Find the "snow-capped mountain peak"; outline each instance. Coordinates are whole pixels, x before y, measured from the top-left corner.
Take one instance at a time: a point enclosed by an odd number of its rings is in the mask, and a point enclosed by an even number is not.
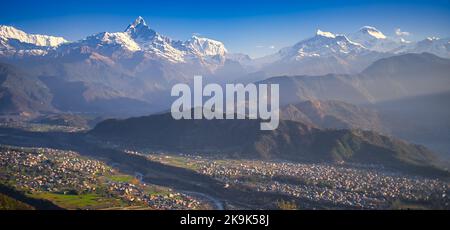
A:
[[[356,42],[371,50],[379,52],[389,52],[396,49],[402,45],[398,39],[386,36],[386,35],[376,28],[372,26],[365,26],[361,28],[356,32],[351,34],[350,33],[349,37],[352,41]]]
[[[426,37],[428,38],[425,39],[414,43],[402,50],[399,51],[402,53],[417,53],[428,52],[445,58],[449,58],[450,56],[450,38]]]
[[[121,32],[112,33],[106,32],[102,32],[104,33],[100,33],[88,38],[88,40],[93,39],[98,41],[102,44],[114,45],[118,45],[130,51],[136,51],[140,50],[140,48],[138,44],[129,36],[129,34]]]
[[[63,43],[68,42],[64,38],[44,35],[34,34],[28,34],[23,31],[11,26],[0,26],[0,37],[4,40],[8,40],[13,39],[19,41],[19,42],[43,47],[55,47]]]
[[[213,56],[218,55],[223,56],[227,54],[227,51],[223,43],[212,39],[201,37],[194,35],[193,34],[192,38],[185,42],[185,45],[188,49],[201,56]]]
[[[135,52],[144,52],[146,57],[159,58],[174,63],[196,62],[209,65],[213,65],[222,64],[226,57],[227,51],[223,43],[215,40],[196,36],[192,36],[192,38],[186,41],[174,40],[158,33],[149,27],[143,18],[139,16],[128,26],[124,32],[103,32],[88,37],[67,47],[71,49],[82,46],[87,47],[103,55],[109,55],[114,54],[113,56],[117,58],[127,58]]]
[[[380,31],[374,27],[370,26],[363,26],[359,31],[360,33],[369,35],[374,38],[377,39],[386,39],[387,37]]]
[[[433,37],[435,36],[431,37],[427,37],[426,40],[431,41],[436,41],[441,39],[438,37]]]
[[[144,19],[142,18],[144,17],[138,16],[135,20],[130,26],[135,27],[139,25],[147,26],[147,25]]]
[[[138,16],[134,21],[134,22],[129,25],[126,29],[125,32],[136,30],[137,28],[144,27],[148,27],[144,19],[140,16]]]
[[[316,36],[319,36],[331,38],[335,38],[336,36],[336,35],[330,32],[326,32],[319,29],[318,29],[316,33]]]
[[[280,59],[289,60],[300,60],[309,57],[327,57],[334,56],[349,55],[354,53],[358,53],[365,50],[363,46],[350,40],[344,35],[338,34],[334,34],[330,32],[325,32],[321,30],[317,30],[316,35],[312,37],[299,42],[293,46],[285,48],[279,51],[278,55],[280,56]]]
[[[11,26],[4,26],[0,25],[0,56],[22,57],[27,56],[39,56],[46,55],[48,51],[54,49],[60,45],[67,42],[64,38],[44,35],[34,34],[29,34],[23,31]]]
[[[126,28],[125,32],[129,34],[132,38],[146,40],[152,39],[156,36],[159,35],[147,25],[144,19],[140,16],[139,17],[135,19],[135,21]]]

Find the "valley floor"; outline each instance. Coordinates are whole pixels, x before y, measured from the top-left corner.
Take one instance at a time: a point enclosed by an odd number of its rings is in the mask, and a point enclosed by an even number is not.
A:
[[[193,170],[221,181],[224,185],[224,189],[234,188],[247,189],[261,192],[287,195],[291,199],[285,200],[277,200],[275,204],[279,208],[287,202],[297,208],[317,208],[313,206],[305,206],[310,203],[318,204],[322,207],[349,208],[354,209],[389,209],[406,207],[427,208],[449,208],[449,184],[441,180],[408,175],[387,170],[379,166],[371,165],[345,165],[323,164],[306,164],[281,161],[243,160],[220,158],[202,155],[155,153],[146,153],[146,158],[161,163]],[[143,154],[135,151],[126,151],[131,154]]]

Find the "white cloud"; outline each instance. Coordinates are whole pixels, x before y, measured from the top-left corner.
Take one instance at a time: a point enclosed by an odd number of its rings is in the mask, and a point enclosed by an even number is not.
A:
[[[276,46],[272,45],[268,47],[271,49],[275,49],[275,47]]]
[[[410,32],[405,31],[401,31],[400,27],[399,29],[398,27],[395,31],[395,34],[398,36],[409,36],[410,34]]]

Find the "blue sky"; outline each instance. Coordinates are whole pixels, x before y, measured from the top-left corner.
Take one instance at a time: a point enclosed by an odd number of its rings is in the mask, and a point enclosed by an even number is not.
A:
[[[450,37],[450,0],[420,1],[339,1],[335,0],[319,1],[270,1],[266,0],[252,1],[201,1],[141,1],[137,0],[127,1],[106,0],[102,1],[87,0],[69,1],[30,1],[26,0],[18,1],[5,0],[2,4],[0,24],[13,25],[27,32],[62,36],[70,40],[77,40],[98,32],[107,31],[113,32],[122,31],[138,16],[142,16],[153,29],[174,39],[186,40],[193,34],[197,34],[224,42],[229,51],[246,53],[256,57],[276,52],[280,48],[293,44],[314,34],[317,29],[338,33],[351,33],[366,25],[375,26],[387,35],[394,35],[397,28],[410,33],[406,38],[410,40],[419,40],[427,36]]]

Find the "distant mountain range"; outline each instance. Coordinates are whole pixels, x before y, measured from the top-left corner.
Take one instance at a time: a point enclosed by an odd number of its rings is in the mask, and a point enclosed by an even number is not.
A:
[[[361,71],[365,67],[377,59],[391,55],[382,53],[369,49],[358,43],[349,40],[347,36],[343,35],[336,35],[329,32],[324,32],[318,29],[316,36],[299,42],[291,47],[283,48],[276,54],[256,60],[262,63],[262,71],[272,75],[294,75],[298,74],[309,75],[319,75],[331,73],[353,73]]]
[[[212,39],[195,36],[185,41],[175,40],[160,34],[148,26],[142,17],[138,17],[122,32],[103,32],[92,35],[82,40],[70,42],[60,37],[28,34],[10,26],[0,26],[0,62],[7,63],[18,67],[27,66],[20,70],[30,76],[51,79],[49,89],[55,91],[58,83],[76,91],[69,94],[82,96],[77,106],[69,106],[61,109],[76,112],[90,112],[111,113],[111,105],[106,108],[92,102],[121,101],[140,106],[147,104],[152,109],[134,110],[129,106],[124,109],[133,114],[165,110],[172,100],[169,91],[175,83],[190,83],[195,75],[203,75],[207,82],[251,82],[260,81],[274,76],[295,75],[357,74],[378,60],[405,53],[428,52],[445,57],[450,57],[448,39],[429,38],[416,43],[389,37],[373,27],[367,26],[352,34],[344,35],[318,30],[316,35],[266,57],[254,59],[245,54],[229,53],[223,43]],[[350,89],[334,99],[355,103],[372,102],[373,96],[354,88],[358,81],[336,76],[337,84]],[[327,89],[328,92],[321,92],[319,97],[310,98],[311,95],[302,95],[308,99],[328,99],[326,95],[332,95],[333,90]],[[70,92],[59,91],[60,96]],[[353,100],[344,100],[351,96]],[[59,101],[59,96],[53,100]]]
[[[237,54],[229,54],[222,43],[211,39],[194,36],[186,41],[173,40],[149,28],[143,18],[139,17],[122,32],[104,32],[92,35],[80,41],[68,42],[61,38],[38,35],[29,35],[12,27],[2,26],[0,34],[1,39],[0,52],[0,62],[8,63],[17,66],[27,66],[24,70],[27,74],[35,76],[54,77],[55,81],[83,85],[80,89],[84,97],[105,101],[127,98],[127,100],[138,101],[152,105],[153,112],[166,108],[171,99],[167,92],[174,84],[182,82],[190,82],[194,75],[215,76],[243,75],[247,71],[238,63],[250,60],[247,55]],[[71,108],[72,111],[84,112],[85,109]]]
[[[149,28],[142,17],[138,17],[133,23],[128,26],[124,32],[102,32],[88,37],[82,40],[74,42],[69,42],[60,37],[47,36],[43,35],[31,35],[10,26],[0,26],[0,38],[6,43],[1,46],[1,55],[6,57],[10,56],[14,57],[14,54],[24,54],[19,56],[27,55],[58,57],[66,56],[72,53],[80,54],[78,53],[96,52],[115,60],[131,56],[137,51],[172,62],[182,63],[192,61],[202,62],[205,64],[219,64],[227,53],[227,51],[222,43],[211,39],[194,36],[188,41],[177,41],[164,36]],[[30,52],[34,50],[40,50],[43,52]]]
[[[329,100],[327,101],[313,100],[309,100],[293,104],[289,104],[281,108],[280,113],[281,119],[295,121],[310,125],[322,129],[358,129],[375,131],[379,133],[387,133],[389,132],[382,122],[382,118],[375,109],[357,106],[346,102]]]
[[[187,81],[192,78],[189,74],[213,75],[220,78],[225,73],[232,73],[241,77],[253,72],[263,71],[267,76],[284,75],[321,75],[331,73],[358,73],[378,59],[391,56],[396,54],[428,52],[446,58],[450,58],[450,38],[442,39],[431,37],[418,42],[413,42],[397,37],[388,37],[374,27],[366,26],[354,33],[346,35],[317,30],[316,35],[301,41],[292,46],[281,49],[277,53],[260,58],[252,59],[247,55],[228,52],[223,43],[212,39],[195,36],[186,41],[174,40],[155,31],[148,26],[140,16],[122,32],[103,32],[92,35],[79,41],[69,42],[63,38],[43,35],[31,35],[10,26],[0,26],[0,57],[9,61],[15,61],[32,58],[34,62],[43,60],[74,65],[76,60],[87,62],[86,65],[106,65],[114,68],[118,75],[135,76],[142,77],[145,73],[147,77],[157,78],[161,77],[165,80]],[[152,87],[157,89],[165,87],[164,81],[152,82]],[[57,65],[53,68],[64,68]]]
[[[54,112],[55,110],[51,103],[52,95],[47,87],[35,76],[28,75],[27,73],[11,65],[5,64],[0,64],[0,110],[2,114],[7,114],[28,115],[39,112]]]
[[[45,35],[28,34],[22,31],[11,26],[6,26],[0,25],[0,56],[11,57],[39,56],[48,54],[48,51],[54,49],[58,46],[62,44],[68,42],[64,38]]]
[[[60,112],[103,114],[128,115],[136,114],[136,110],[140,113],[151,113],[151,105],[143,101],[123,97],[120,93],[102,86],[91,83],[66,81],[55,77],[38,77],[27,73],[25,69],[20,68],[7,64],[0,63],[0,108],[1,114],[14,115],[18,115],[32,118],[40,114],[50,114]]]
[[[368,104],[422,95],[425,95],[448,91],[450,88],[450,59],[444,59],[428,53],[416,54],[410,53],[381,59],[377,60],[371,65],[359,74],[350,75],[338,74],[331,74],[319,76],[283,76],[268,78],[261,83],[272,83],[280,85],[280,96],[281,104],[290,104],[312,99],[325,100],[337,100],[355,104]]]
[[[168,108],[172,99],[162,84],[170,86],[169,82],[176,83],[181,82],[174,79],[160,79],[162,88],[154,87],[155,79],[151,77],[124,75],[120,71],[116,71],[118,67],[98,63],[91,60],[93,53],[90,58],[83,60],[66,60],[61,63],[41,62],[28,60],[27,68],[22,68],[9,64],[1,64],[0,83],[2,85],[0,111],[4,113],[41,113],[58,111],[105,114],[112,115],[129,115],[146,114],[163,110]],[[361,73],[353,75],[332,74],[320,76],[290,76],[274,77],[266,79],[261,83],[275,83],[280,84],[280,105],[295,104],[303,101],[314,100],[320,100],[324,101],[335,100],[355,104],[371,104],[379,102],[448,91],[450,87],[450,60],[423,53],[425,54],[408,54],[379,59]],[[165,67],[153,63],[151,71],[161,70]],[[36,69],[43,71],[39,74]]]
[[[319,76],[283,76],[266,79],[261,83],[275,83],[280,85],[280,103],[284,106],[281,111],[282,118],[311,124],[321,128],[356,128],[374,131],[403,138],[411,142],[423,144],[437,152],[448,159],[450,155],[449,151],[448,138],[450,133],[449,114],[446,103],[450,89],[450,59],[441,58],[431,54],[414,54],[410,53],[381,59],[376,61],[361,73],[352,75],[334,74]]]
[[[284,48],[275,54],[253,60],[243,54],[229,54],[223,43],[212,39],[195,36],[186,41],[174,40],[155,31],[148,26],[142,17],[138,18],[126,28],[124,32],[103,32],[92,35],[80,41],[70,42],[61,37],[29,34],[11,26],[0,26],[0,56],[7,57],[48,56],[62,56],[77,50],[83,52],[95,51],[113,59],[132,56],[137,52],[160,58],[167,61],[179,63],[199,62],[214,69],[224,64],[225,59],[238,61],[245,65],[253,65],[270,64],[281,61],[296,61],[300,62],[308,58],[329,57],[342,58],[350,60],[352,56],[364,56],[371,52],[398,54],[405,53],[419,53],[426,52],[435,54],[442,57],[450,57],[450,38],[441,39],[434,37],[430,37],[418,42],[411,42],[399,37],[388,37],[373,26],[365,26],[356,32],[348,35],[338,34],[317,30],[316,36],[303,40],[292,46]]]

